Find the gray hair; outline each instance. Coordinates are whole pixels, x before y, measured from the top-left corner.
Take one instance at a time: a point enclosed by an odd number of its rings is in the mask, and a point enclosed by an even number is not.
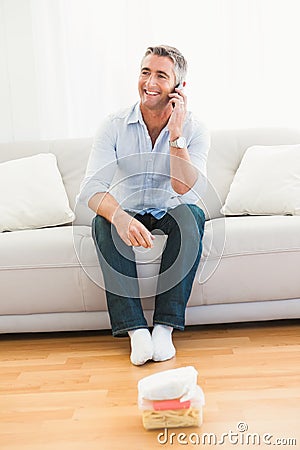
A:
[[[159,45],[161,46],[148,47],[142,60],[143,61],[145,57],[151,54],[168,57],[173,61],[174,65],[174,69],[176,80],[176,85],[183,82],[185,79],[187,71],[187,62],[183,55],[181,54],[179,50],[174,47],[169,46],[165,45]]]

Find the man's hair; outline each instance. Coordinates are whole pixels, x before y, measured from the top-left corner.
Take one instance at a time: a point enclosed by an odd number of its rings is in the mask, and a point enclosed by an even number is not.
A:
[[[181,54],[179,50],[174,47],[169,46],[165,45],[159,45],[161,46],[148,47],[143,58],[142,62],[147,55],[153,54],[159,56],[169,57],[173,61],[174,65],[174,69],[176,80],[176,85],[183,82],[185,79],[187,71],[187,62],[183,55]]]

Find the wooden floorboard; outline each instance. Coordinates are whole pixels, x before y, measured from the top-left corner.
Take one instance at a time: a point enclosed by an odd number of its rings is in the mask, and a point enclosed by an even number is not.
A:
[[[183,332],[174,332],[174,342],[178,352],[174,359],[161,363],[150,362],[141,367],[134,367],[129,360],[129,338],[113,338],[109,332],[99,332],[5,335],[0,336],[0,450],[119,450],[123,448],[134,450],[166,448],[207,448],[239,449],[283,447],[287,449],[300,449],[300,331],[299,322],[294,320],[270,322],[189,327]],[[137,384],[140,378],[158,371],[180,367],[192,364],[199,372],[198,383],[205,392],[204,420],[202,427],[169,430],[168,435],[157,436],[165,430],[145,431],[142,425],[141,414],[137,407]],[[218,441],[202,443],[205,433],[214,433],[210,438]],[[246,432],[238,429],[238,423],[245,423],[248,428]],[[222,433],[237,433],[225,438],[225,443],[221,443]],[[273,436],[265,438],[267,443],[262,439],[265,433]]]

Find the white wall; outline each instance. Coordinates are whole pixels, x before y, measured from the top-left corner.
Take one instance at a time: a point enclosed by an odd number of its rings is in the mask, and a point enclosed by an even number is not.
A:
[[[2,141],[30,139],[34,136],[39,137],[39,117],[37,104],[36,77],[33,40],[32,34],[30,2],[22,0],[1,0],[0,5],[0,95],[1,102],[0,111],[0,140]]]
[[[188,59],[189,67],[186,92],[189,100],[189,107],[211,128],[228,128],[262,126],[282,126],[299,127],[300,79],[299,45],[300,39],[299,15],[300,4],[298,0],[172,0],[112,0],[106,3],[99,0],[0,0],[0,141],[89,136],[94,134],[99,123],[108,113],[137,101],[137,80],[142,54],[148,45],[164,43],[178,47]]]

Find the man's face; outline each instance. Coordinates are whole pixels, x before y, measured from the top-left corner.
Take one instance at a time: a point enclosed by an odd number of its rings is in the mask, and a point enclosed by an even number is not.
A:
[[[170,58],[162,56],[152,55],[152,54],[145,57],[142,63],[138,86],[139,93],[141,101],[141,105],[149,109],[156,110],[163,110],[170,101],[168,94],[174,91],[175,83],[174,63]]]

